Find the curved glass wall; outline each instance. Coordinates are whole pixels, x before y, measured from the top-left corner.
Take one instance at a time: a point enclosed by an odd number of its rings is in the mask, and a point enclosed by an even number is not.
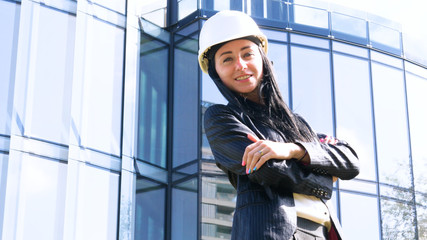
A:
[[[417,51],[426,45],[408,45],[400,25],[374,15],[314,0],[255,0],[105,1],[61,1],[0,0],[0,199],[0,239],[40,238],[45,239],[230,239],[235,199],[235,191],[222,171],[217,168],[203,129],[203,112],[213,104],[226,102],[208,76],[200,71],[197,64],[198,35],[203,22],[217,11],[228,9],[243,11],[253,16],[269,39],[269,56],[275,68],[281,92],[288,104],[310,122],[316,130],[345,139],[356,149],[361,160],[361,174],[353,181],[339,181],[334,187],[333,199],[348,239],[427,239],[427,151],[425,147],[426,123],[427,59]]]

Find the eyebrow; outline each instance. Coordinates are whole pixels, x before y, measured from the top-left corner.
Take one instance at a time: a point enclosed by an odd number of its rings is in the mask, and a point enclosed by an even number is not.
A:
[[[231,51],[228,51],[221,53],[219,57],[220,57],[226,54],[230,54],[233,52]],[[247,46],[243,47],[239,50],[242,51],[246,49],[251,48],[251,46]]]

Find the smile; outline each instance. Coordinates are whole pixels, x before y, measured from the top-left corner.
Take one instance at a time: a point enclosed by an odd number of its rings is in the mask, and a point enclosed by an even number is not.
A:
[[[246,75],[242,76],[239,77],[235,79],[238,80],[236,81],[244,80],[249,78],[253,75]]]

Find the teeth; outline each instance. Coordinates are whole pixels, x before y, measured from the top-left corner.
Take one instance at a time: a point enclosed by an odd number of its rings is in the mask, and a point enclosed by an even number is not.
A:
[[[246,75],[241,77],[236,78],[236,80],[242,80],[246,79],[250,77],[250,75]]]

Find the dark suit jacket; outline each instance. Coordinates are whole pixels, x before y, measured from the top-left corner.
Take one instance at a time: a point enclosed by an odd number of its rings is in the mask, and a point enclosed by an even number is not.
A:
[[[359,164],[356,153],[347,143],[340,141],[335,145],[324,144],[319,142],[299,142],[304,146],[311,158],[310,165],[305,166],[292,160],[268,160],[259,170],[247,175],[241,163],[245,148],[252,143],[247,137],[248,133],[255,135],[261,139],[282,142],[286,141],[274,130],[259,122],[254,121],[241,112],[239,108],[229,104],[230,105],[213,105],[207,109],[204,121],[206,134],[217,164],[228,176],[231,183],[237,190],[237,197],[236,208],[233,219],[232,239],[239,240],[289,240],[296,230],[296,214],[293,193],[299,193],[318,197],[326,201],[331,198],[333,185],[332,176],[336,176],[344,180],[354,178],[359,172]],[[342,234],[337,220],[334,216],[332,220],[338,231]]]

